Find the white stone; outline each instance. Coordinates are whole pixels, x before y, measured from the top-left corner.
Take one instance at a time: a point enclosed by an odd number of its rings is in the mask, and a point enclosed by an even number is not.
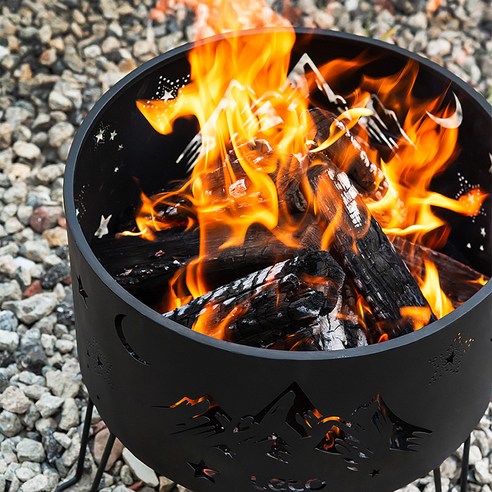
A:
[[[16,447],[17,455],[20,462],[27,461],[32,461],[40,463],[44,461],[45,457],[45,453],[43,447],[41,443],[32,439],[25,438],[20,440]]]
[[[0,330],[0,350],[6,350],[9,352],[14,352],[17,348],[19,344],[19,337],[17,333],[10,331]]]
[[[0,311],[0,330],[11,331],[15,331],[19,323],[14,315],[15,314],[11,311]]]
[[[13,144],[13,149],[16,155],[20,157],[28,160],[32,160],[36,159],[40,157],[41,153],[40,149],[34,144],[28,142],[22,141],[18,141]]]
[[[63,448],[68,449],[70,446],[72,441],[71,440],[68,436],[68,435],[62,432],[55,432],[54,431],[53,436],[63,447]]]
[[[63,94],[55,90],[52,90],[49,95],[48,101],[50,109],[54,110],[65,111],[63,112],[69,111],[74,107],[71,100]]]
[[[43,474],[39,474],[34,477],[26,482],[22,485],[19,492],[42,492],[47,490],[48,484],[48,479]]]
[[[480,483],[485,484],[492,484],[492,475],[491,471],[492,465],[487,458],[485,458],[480,460],[475,463],[475,468],[474,472],[475,476]]]
[[[455,457],[451,456],[450,456],[442,463],[441,468],[441,472],[442,476],[448,478],[452,478],[455,476],[458,465],[458,464]]]
[[[16,476],[18,477],[21,482],[25,482],[33,478],[36,474],[36,472],[30,468],[25,466],[20,466],[16,471]]]
[[[60,353],[64,354],[72,352],[72,351],[74,347],[74,342],[69,340],[57,340],[55,344],[56,348]]]
[[[451,43],[446,39],[441,38],[429,41],[428,45],[426,50],[429,57],[441,56],[445,56],[451,52]]]
[[[86,58],[91,59],[95,58],[101,55],[101,49],[98,45],[94,44],[87,46],[83,51],[84,55]]]
[[[136,477],[140,480],[144,482],[151,487],[155,487],[159,485],[159,480],[156,474],[152,469],[142,462],[136,457],[126,448],[124,448],[122,454],[123,459],[130,468]]]
[[[162,476],[160,477],[159,478],[159,492],[170,492],[174,489],[175,483],[171,480],[166,477]]]
[[[29,325],[50,314],[54,309],[57,303],[57,300],[55,295],[51,293],[40,293],[29,298],[17,301],[7,301],[1,306],[5,309],[13,311],[19,320],[28,325]]]
[[[57,413],[63,404],[64,400],[60,397],[54,396],[48,393],[44,393],[36,403],[36,407],[40,412],[42,417],[46,418],[51,416]]]
[[[50,145],[56,148],[60,147],[63,143],[73,135],[75,130],[72,124],[65,122],[60,122],[54,125],[48,132],[49,141]]]
[[[0,283],[0,304],[3,304],[4,301],[13,300],[19,300],[22,296],[22,292],[16,280],[11,280],[10,282],[4,283]],[[12,261],[15,267],[13,258]]]
[[[22,390],[18,388],[13,386],[8,386],[5,390],[0,397],[0,405],[3,409],[17,414],[21,414],[25,413],[28,409],[30,405],[30,401],[25,395]]]
[[[23,427],[21,422],[19,418],[16,414],[6,410],[3,410],[0,414],[0,434],[1,434],[7,437],[12,437],[16,435],[21,431]]]
[[[79,425],[80,421],[79,409],[74,398],[67,398],[64,403],[59,424],[59,428],[63,430],[68,430]]]
[[[50,254],[50,250],[48,241],[44,239],[26,241],[21,247],[20,251],[23,256],[36,262],[42,262],[44,258]]]
[[[482,459],[482,455],[478,446],[474,445],[470,446],[469,465],[473,466],[479,461]]]

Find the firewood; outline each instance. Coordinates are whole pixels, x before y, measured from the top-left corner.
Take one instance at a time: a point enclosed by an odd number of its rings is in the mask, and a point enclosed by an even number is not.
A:
[[[282,337],[296,332],[301,328],[310,324],[319,316],[329,313],[336,305],[344,278],[342,270],[327,252],[319,251],[301,251],[295,258],[281,262],[220,287],[164,315],[169,318],[187,327],[193,327],[199,315],[205,316],[207,325],[212,334],[215,326],[226,323],[220,337],[232,342],[263,347],[270,345]]]
[[[314,126],[312,139],[317,146],[323,143],[330,135],[330,128],[332,124],[335,124],[337,130],[344,132],[343,136],[330,146],[320,152],[326,156],[342,171],[346,172],[352,180],[360,193],[365,196],[378,200],[384,196],[388,188],[388,183],[383,173],[376,164],[370,161],[357,138],[350,130],[348,130],[343,122],[338,120],[334,114],[328,111],[318,108],[314,108],[309,111]]]
[[[402,316],[401,309],[408,306],[424,307],[429,310],[429,322],[435,319],[427,302],[421,292],[419,286],[398,254],[376,220],[372,216],[346,174],[340,171],[325,158],[321,164],[312,166],[308,172],[310,185],[316,196],[317,216],[328,224],[336,222],[339,227],[333,227],[331,251],[351,281],[370,306],[376,320],[385,325],[385,330],[391,338],[413,331],[414,327],[411,320],[406,316]]]
[[[216,169],[203,175],[202,179],[204,186],[209,194],[212,204],[215,199],[222,203],[226,200],[234,201],[239,200],[248,203],[255,203],[258,199],[258,188],[252,186],[251,178],[245,170],[243,165],[262,172],[265,176],[269,176],[276,187],[277,191],[276,199],[280,208],[292,213],[303,212],[306,208],[307,204],[304,196],[299,188],[303,166],[299,159],[291,155],[282,156],[277,154],[266,141],[261,140],[243,144],[237,147],[236,151],[230,150],[226,161],[221,163]],[[246,201],[243,197],[247,197]]]
[[[405,263],[413,274],[420,278],[424,278],[425,272],[425,267],[424,260],[427,259],[434,263],[439,273],[439,279],[442,290],[451,301],[454,307],[457,307],[466,301],[482,287],[483,283],[490,280],[470,267],[442,253],[421,245],[413,243],[401,237],[393,237],[393,245]],[[480,278],[483,282],[479,282]]]
[[[187,262],[191,256],[195,256],[198,252],[199,244],[199,235],[195,232],[186,232],[182,227],[156,232],[156,241],[150,241],[136,236],[106,236],[94,242],[92,247],[97,258],[118,283],[128,289],[144,284],[149,285],[153,279],[161,279],[172,275],[176,270]]]
[[[265,348],[276,350],[297,351],[321,351],[322,349],[318,341],[313,334],[311,327],[304,327],[296,332],[278,339],[274,342]]]
[[[132,292],[150,289],[163,284],[180,268],[186,265],[199,254],[200,237],[197,230],[187,231],[177,228],[155,232],[155,240],[149,241],[139,237],[119,236],[106,236],[94,242],[93,249],[98,259],[119,284]],[[212,289],[255,271],[272,265],[277,262],[296,256],[298,249],[284,244],[268,231],[261,227],[250,227],[243,246],[219,249],[223,242],[223,236],[219,234],[207,236],[205,248],[210,253],[204,262],[204,270],[208,284]],[[313,224],[300,232],[299,244],[301,248],[319,249],[320,236],[318,227]]]

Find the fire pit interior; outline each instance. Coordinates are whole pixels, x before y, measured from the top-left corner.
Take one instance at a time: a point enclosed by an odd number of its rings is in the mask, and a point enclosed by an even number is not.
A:
[[[194,490],[392,490],[438,466],[467,436],[490,401],[492,358],[490,319],[491,264],[490,245],[490,114],[486,103],[456,78],[431,63],[383,43],[330,32],[298,31],[290,58],[289,78],[298,88],[305,84],[310,96],[312,154],[303,186],[298,174],[286,178],[278,204],[303,215],[301,231],[264,240],[267,221],[242,227],[256,238],[235,250],[242,258],[220,247],[208,266],[207,297],[169,305],[169,278],[200,250],[182,194],[171,204],[167,195],[156,222],[177,223],[180,228],[139,226],[137,218],[150,215],[145,202],[165,190],[176,190],[190,172],[207,137],[194,118],[177,118],[170,132],[156,109],[175,100],[179,89],[190,83],[189,47],[179,48],[144,65],[106,94],[81,127],[70,155],[66,181],[66,204],[75,292],[76,322],[81,369],[92,399],[113,433],[146,464]],[[440,159],[448,163],[429,177],[431,191],[451,199],[432,211],[450,226],[445,236],[433,235],[434,253],[387,229],[397,251],[374,218],[383,195],[392,191],[379,167],[363,160],[379,156],[396,167],[402,151],[402,137],[415,146],[398,122],[412,109],[393,97],[373,82],[370,100],[344,116],[344,104],[357,98],[357,88],[373,79],[404,85],[410,77],[412,101],[434,101],[427,120],[445,135],[453,134],[457,142],[425,141],[430,164]],[[423,253],[438,266],[442,288],[458,308],[450,313],[428,302],[424,287],[410,274],[400,257],[424,278]],[[344,139],[325,145],[337,128],[356,150],[361,166],[343,173],[321,151],[334,152]],[[232,170],[242,150],[263,161],[271,150],[266,140],[248,140],[230,154]],[[339,236],[329,228],[342,214],[356,230],[361,216],[363,232]],[[353,317],[363,308],[354,300],[350,317],[343,310],[356,290],[364,298],[371,317]],[[366,148],[345,130],[359,119],[372,148]],[[249,178],[240,174],[226,188],[240,202]],[[211,295],[220,312],[224,305],[234,305],[234,323],[230,322],[230,308],[218,319],[204,309]],[[277,40],[288,32],[279,30],[243,33],[243,37]],[[326,219],[323,227],[313,228],[308,210]],[[321,68],[329,62],[344,75],[331,77]],[[222,40],[205,40],[202,50],[216,51]],[[243,285],[248,282],[260,289],[256,301]],[[306,166],[305,156],[289,160],[289,165]],[[334,189],[343,199],[322,202]],[[274,126],[268,105],[262,123]],[[145,237],[115,237],[124,230]],[[382,278],[391,285],[388,293],[378,286]],[[322,318],[328,320],[328,336],[323,335]],[[236,316],[246,299],[249,311]],[[205,312],[200,329],[196,330],[198,314]],[[414,183],[410,168],[404,181]],[[311,204],[306,189],[316,196]]]

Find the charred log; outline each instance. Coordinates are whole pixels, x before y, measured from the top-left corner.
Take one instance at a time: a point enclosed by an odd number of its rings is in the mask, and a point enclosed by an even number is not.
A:
[[[378,223],[371,215],[361,198],[345,173],[339,171],[329,163],[322,165],[309,168],[308,174],[309,180],[316,197],[316,205],[319,217],[324,219],[327,225],[331,225],[331,252],[342,267],[350,280],[370,306],[376,320],[384,325],[384,329],[391,338],[410,332],[414,329],[411,319],[401,314],[401,309],[408,306],[424,307],[429,309],[430,321],[434,319],[429,306],[421,292],[417,283],[383,231]]]
[[[439,273],[439,279],[442,290],[451,301],[454,307],[457,307],[466,301],[482,287],[483,283],[489,280],[488,278],[466,265],[444,254],[424,246],[416,244],[399,237],[395,237],[393,241],[393,245],[405,263],[413,274],[419,278],[424,278],[425,272],[425,259],[434,263]]]
[[[119,236],[106,236],[94,243],[93,249],[98,259],[119,284],[131,291],[149,289],[163,284],[180,268],[186,265],[199,254],[200,241],[199,232],[175,228],[156,232],[154,241],[149,241],[139,237]],[[269,231],[259,227],[252,227],[248,232],[245,242],[242,246],[223,249],[219,249],[223,242],[223,236],[219,234],[207,237],[205,247],[210,253],[204,263],[203,269],[209,285],[212,289],[258,270],[295,256],[299,250],[285,245],[274,237]],[[320,239],[318,226],[311,225],[302,230],[302,236],[299,240],[301,248],[318,249]]]
[[[212,291],[171,312],[165,314],[165,316],[187,327],[193,327],[199,315],[205,316],[208,333],[236,343],[265,347],[288,335],[296,332],[301,328],[312,324],[317,318],[330,312],[336,305],[344,278],[342,270],[327,252],[319,251],[304,251],[294,258],[264,269],[237,280]],[[220,333],[213,333],[220,326]]]
[[[357,139],[346,127],[343,122],[339,121],[334,114],[328,111],[317,108],[312,108],[310,113],[314,126],[313,131],[314,135],[312,139],[317,146],[324,142],[330,135],[330,128],[333,124],[337,130],[344,132],[343,136],[330,146],[320,152],[329,158],[342,171],[346,172],[352,180],[360,193],[376,200],[381,199],[385,194],[388,188],[388,184],[384,175],[377,165],[370,161],[366,153]]]

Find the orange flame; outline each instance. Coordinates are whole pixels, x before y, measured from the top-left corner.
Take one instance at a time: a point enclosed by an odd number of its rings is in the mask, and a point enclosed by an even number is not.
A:
[[[170,293],[165,303],[166,309],[171,310],[209,291],[203,269],[203,260],[211,254],[208,237],[221,238],[219,249],[241,245],[252,225],[259,224],[292,248],[299,246],[298,233],[303,224],[283,205],[279,181],[288,174],[306,182],[306,167],[318,165],[316,156],[344,135],[339,126],[333,124],[327,139],[314,149],[307,137],[312,126],[309,114],[309,88],[320,84],[318,74],[328,82],[339,86],[372,59],[364,53],[351,60],[333,60],[306,77],[305,83],[291,84],[287,78],[295,34],[288,21],[276,13],[261,0],[229,2],[222,0],[181,0],[182,4],[195,10],[196,18],[194,28],[198,38],[228,31],[234,34],[216,42],[197,45],[190,51],[191,82],[180,89],[175,99],[137,101],[137,107],[157,132],[169,135],[177,118],[194,116],[198,120],[201,138],[201,149],[187,182],[178,189],[149,198],[142,194],[142,205],[137,218],[137,234],[151,241],[155,232],[176,225],[160,212],[164,206],[173,207],[178,199],[183,203],[188,228],[200,226],[200,255],[184,270],[179,270],[170,282]],[[429,101],[418,99],[412,92],[418,73],[418,63],[411,61],[398,73],[378,79],[364,76],[359,87],[348,99],[349,108],[344,109],[338,118],[363,141],[367,132],[358,122],[373,116],[373,94],[385,106],[395,112],[401,125],[401,133],[393,143],[396,150],[385,162],[376,149],[364,148],[370,160],[380,166],[389,182],[389,191],[378,201],[367,200],[367,205],[387,234],[404,236],[413,241],[433,247],[444,246],[451,228],[433,211],[438,207],[471,216],[478,215],[486,195],[477,188],[455,200],[431,190],[432,179],[444,171],[458,153],[458,127],[453,125],[441,126],[438,121],[451,118],[459,109],[450,104],[443,108],[445,94]],[[335,216],[323,231],[321,246],[328,250],[337,228],[345,227],[340,199],[329,180],[321,180],[315,193],[306,185],[307,199],[317,215],[317,193],[330,196],[338,206]],[[451,309],[449,301],[440,290],[437,272],[429,263],[421,286],[436,315],[443,316]],[[214,306],[204,308],[193,329],[223,339],[229,323],[247,307],[239,306],[216,325],[210,326]],[[401,315],[412,317],[417,330],[429,321],[431,313],[410,306],[402,309]],[[249,27],[277,26],[288,29],[237,36],[236,32]],[[172,8],[180,2],[173,0],[160,0],[158,9]],[[363,324],[369,308],[358,301],[359,316]],[[354,238],[365,234],[367,222],[351,233]],[[387,339],[383,333],[378,341]]]
[[[450,300],[440,288],[439,275],[438,271],[434,263],[426,259],[424,260],[425,268],[425,274],[424,279],[419,281],[419,285],[424,296],[426,298],[434,313],[438,319],[453,311],[454,307]],[[427,324],[429,317],[427,320],[422,326]]]
[[[193,406],[202,402],[209,399],[210,398],[206,395],[196,399],[192,399],[188,397],[184,397],[182,398],[178,401],[170,406],[170,408],[175,408],[180,405],[184,403],[185,405],[189,405]]]

